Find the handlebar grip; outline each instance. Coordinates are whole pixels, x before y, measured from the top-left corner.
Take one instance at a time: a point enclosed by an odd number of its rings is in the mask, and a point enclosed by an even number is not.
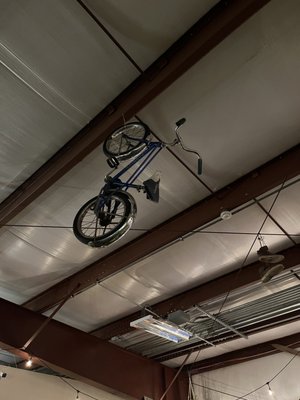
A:
[[[198,172],[197,170],[199,176],[200,175],[202,174],[202,160],[200,157],[198,160]]]
[[[178,128],[186,122],[186,120],[187,119],[183,118],[178,121],[176,123],[177,128]]]

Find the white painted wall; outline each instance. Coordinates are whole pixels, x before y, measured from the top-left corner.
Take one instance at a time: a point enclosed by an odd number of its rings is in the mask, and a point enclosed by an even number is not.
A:
[[[232,397],[195,386],[198,384],[231,394],[237,397],[245,395],[252,390],[267,382],[285,365],[290,361],[293,355],[285,353],[280,353],[272,356],[269,356],[228,367],[222,368],[212,371],[194,376],[193,378],[195,393],[198,400],[206,400],[210,399],[217,400],[224,400],[235,399]],[[295,358],[287,367],[271,384],[273,395],[269,395],[266,385],[261,390],[246,397],[248,400],[296,400],[300,399],[300,356],[296,356]]]
[[[0,380],[0,400],[76,400],[76,392],[59,378],[54,376],[19,369],[0,366],[0,371],[7,372],[7,377]],[[95,388],[77,381],[75,380],[68,380],[71,384],[79,390],[88,394],[100,400],[120,400],[121,398],[117,396]],[[80,400],[89,400],[89,398],[80,393]]]

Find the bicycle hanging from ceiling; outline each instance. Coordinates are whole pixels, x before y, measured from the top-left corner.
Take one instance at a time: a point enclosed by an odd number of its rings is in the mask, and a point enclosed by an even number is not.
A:
[[[175,139],[170,143],[152,140],[148,126],[139,122],[128,123],[117,129],[107,137],[103,146],[103,150],[107,158],[108,165],[114,170],[105,177],[105,183],[97,196],[91,199],[82,206],[76,215],[73,224],[73,232],[79,241],[92,247],[105,247],[115,242],[124,236],[132,226],[137,212],[136,203],[132,195],[128,193],[128,189],[135,189],[146,194],[147,199],[155,202],[159,202],[159,185],[160,179],[158,173],[140,184],[135,183],[140,175],[159,153],[163,149],[170,146],[180,145],[183,150],[196,154],[198,161],[198,175],[202,173],[202,161],[199,153],[185,146],[179,132],[179,128],[187,121],[183,118],[176,123],[175,132]],[[127,165],[114,175],[112,174],[119,168],[120,161],[131,160]],[[121,180],[130,169],[132,172],[128,179]]]

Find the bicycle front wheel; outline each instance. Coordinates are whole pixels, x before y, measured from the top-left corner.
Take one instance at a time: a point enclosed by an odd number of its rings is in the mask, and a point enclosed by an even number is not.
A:
[[[105,154],[108,158],[115,157],[119,160],[125,160],[133,157],[138,154],[144,149],[146,145],[145,140],[150,132],[148,126],[142,123],[134,122],[125,125],[115,130],[105,141],[103,146],[103,150]]]
[[[125,192],[117,191],[108,194],[100,198],[97,196],[83,205],[75,217],[73,225],[73,230],[74,234],[79,241],[92,247],[105,247],[115,242],[125,235],[130,228],[134,220],[136,213],[136,204],[132,196]],[[96,210],[98,200],[100,201],[97,212]]]

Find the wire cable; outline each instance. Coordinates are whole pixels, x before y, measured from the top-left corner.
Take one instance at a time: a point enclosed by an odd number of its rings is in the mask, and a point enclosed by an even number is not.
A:
[[[82,0],[77,0],[78,3],[87,13],[102,30],[117,47],[121,52],[130,62],[138,71],[138,72],[142,74],[144,72],[143,71],[135,61],[125,49],[121,45],[110,32],[104,25],[88,7]]]
[[[233,393],[225,392],[220,390],[214,389],[210,387],[193,382],[191,383],[195,386],[201,387],[207,390],[215,392],[226,395],[231,397],[236,398],[236,395],[232,394]],[[245,396],[244,396],[239,399],[248,400]]]
[[[241,397],[237,397],[236,400],[240,400],[247,396],[248,396],[256,392],[276,379],[290,364],[298,355],[300,352],[300,351],[298,351],[282,368],[270,379],[265,383],[257,388],[249,392],[243,396]]]
[[[73,229],[73,226],[65,225],[46,225],[24,224],[4,224],[0,226],[0,228],[5,227],[28,228],[34,228],[55,229]],[[216,231],[201,229],[197,229],[189,232],[189,233],[200,234],[208,234],[231,235],[240,235],[253,236],[257,236],[257,232],[252,232],[230,231]],[[264,236],[271,236],[286,237],[288,234],[275,232],[273,233],[267,232],[269,233],[263,233]],[[130,231],[134,231],[149,232],[154,228],[131,228]],[[165,230],[166,233],[170,232],[175,233],[181,233],[185,235],[186,231],[178,230]],[[296,237],[300,237],[300,234],[292,233],[288,233],[289,236]]]
[[[299,355],[300,351],[298,351],[278,372],[270,379],[265,383],[261,385],[242,396],[236,397],[238,396],[231,394],[233,393],[226,392],[203,385],[196,383],[192,381],[192,385],[201,387],[205,389],[232,397],[233,397],[237,400],[247,400],[247,397],[261,389],[276,379],[292,362],[295,358]]]
[[[246,263],[253,248],[257,240],[260,235],[263,228],[278,198],[281,192],[284,187],[286,181],[286,177],[282,183],[280,188],[276,194],[276,195],[265,217],[264,218],[262,223],[244,259],[234,278],[230,288],[227,292],[216,316],[218,318],[227,301],[229,296],[232,291],[236,281],[238,277]],[[215,325],[215,323],[212,328],[213,329]]]

